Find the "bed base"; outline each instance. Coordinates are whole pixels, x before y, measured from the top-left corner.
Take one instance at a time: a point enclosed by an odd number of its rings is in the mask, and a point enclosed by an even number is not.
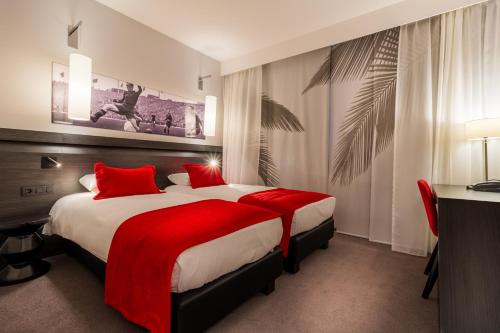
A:
[[[329,247],[329,240],[333,237],[335,228],[334,227],[334,222],[333,218],[329,218],[316,227],[308,231],[303,232],[290,238],[288,257],[284,259],[284,268],[288,273],[295,274],[300,270],[300,261],[319,248],[326,249]]]
[[[274,291],[275,279],[281,275],[283,269],[282,250],[277,248],[256,262],[248,264],[233,272],[227,274],[199,288],[181,293],[172,293],[171,320],[171,332],[175,333],[180,332],[187,333],[204,331],[245,301],[259,292],[268,295]],[[102,261],[72,241],[67,240],[66,252],[75,258],[97,275],[100,280],[104,282],[105,278],[106,264]]]

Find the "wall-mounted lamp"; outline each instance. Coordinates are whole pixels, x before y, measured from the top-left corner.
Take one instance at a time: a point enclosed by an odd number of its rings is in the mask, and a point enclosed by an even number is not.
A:
[[[217,100],[216,96],[206,96],[205,99],[205,111],[204,118],[205,116],[204,125],[204,132],[205,136],[215,136],[216,122],[216,114]]]
[[[68,26],[68,46],[77,49],[79,48],[79,29],[83,21],[79,21],[77,24]]]
[[[199,90],[203,90],[204,84],[204,80],[212,77],[210,76],[212,75],[207,75],[205,76],[199,76],[198,81],[198,88]]]
[[[69,61],[68,101],[68,118],[74,120],[89,120],[91,111],[91,95],[92,73],[92,59],[81,54],[71,53]],[[80,29],[83,21],[79,21],[75,26],[68,26],[68,46],[77,49],[79,48]]]
[[[206,165],[212,168],[220,168],[222,164],[221,157],[221,153],[211,152],[213,153],[208,153],[205,158],[205,161]]]
[[[90,120],[91,103],[92,65],[92,59],[80,54],[70,54],[69,78],[68,89],[68,118],[75,120]]]
[[[41,168],[44,169],[61,168],[63,164],[57,161],[57,157],[46,156],[42,156],[41,159]]]

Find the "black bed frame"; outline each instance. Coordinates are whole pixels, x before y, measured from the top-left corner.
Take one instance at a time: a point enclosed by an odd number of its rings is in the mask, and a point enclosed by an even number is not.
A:
[[[227,274],[199,288],[180,293],[172,293],[171,300],[171,332],[176,333],[180,332],[185,333],[203,332],[245,301],[260,292],[267,295],[273,292],[275,287],[275,279],[281,275],[283,268],[282,254],[281,249],[277,248],[257,261],[246,265],[235,271]],[[94,272],[101,281],[105,281],[106,264],[101,260],[72,241],[64,240],[67,253]]]
[[[268,295],[275,290],[275,280],[281,275],[283,268],[288,272],[293,274],[299,271],[301,261],[310,254],[319,248],[326,250],[329,246],[329,240],[334,236],[334,220],[330,218],[311,230],[293,236],[290,240],[288,257],[283,260],[281,249],[277,248],[272,252],[254,263],[250,263],[235,271],[227,274],[199,288],[181,293],[172,293],[171,320],[171,332],[203,332],[245,301],[259,292]],[[95,273],[103,283],[105,279],[106,263],[71,241],[64,239],[65,252],[76,259]]]
[[[184,163],[204,163],[208,157],[221,156],[222,147],[166,142],[161,142],[22,130],[0,128],[0,152],[3,156],[0,160],[0,182],[2,186],[0,193],[0,224],[2,219],[29,214],[46,214],[58,198],[83,190],[77,181],[82,175],[93,172],[93,162],[98,161],[121,167],[135,167],[147,164],[157,165],[156,183],[161,189],[170,184],[166,176],[171,173],[180,172]],[[236,271],[227,274],[200,288],[172,295],[172,332],[200,332],[212,325],[236,307],[260,291],[267,295],[274,290],[274,281],[282,272],[284,265],[287,272],[298,272],[300,260],[318,248],[327,248],[334,231],[333,220],[329,219],[313,229],[295,236],[291,238],[288,257],[284,262],[280,248],[275,250],[259,260],[244,266]],[[42,255],[49,256],[67,252],[92,270],[104,281],[105,263],[100,260],[74,243],[56,236],[45,237],[46,245]],[[22,186],[44,186],[51,191],[32,197],[21,196]],[[41,160],[45,155],[54,158],[64,164],[62,168],[45,169],[41,167]]]
[[[284,261],[284,269],[289,273],[294,274],[300,270],[300,262],[307,256],[319,248],[326,249],[329,247],[329,240],[333,237],[335,228],[333,218],[330,218],[321,223],[320,225],[310,230],[303,232],[290,238],[288,257]]]
[[[235,271],[227,274],[199,288],[181,293],[172,293],[171,320],[171,329],[172,333],[181,332],[202,332],[211,326],[249,298],[259,292],[268,295],[275,290],[275,279],[281,275],[283,268],[288,272],[293,274],[299,271],[301,261],[310,254],[319,248],[326,250],[329,246],[329,240],[334,236],[334,221],[331,217],[315,228],[291,237],[289,247],[288,257],[283,259],[281,249],[277,248],[272,252],[254,263],[250,263]],[[65,252],[76,259],[95,273],[103,283],[105,279],[106,264],[101,260],[72,241],[63,239]]]
[[[180,333],[203,332],[245,301],[259,292],[268,295],[275,290],[275,280],[281,275],[283,268],[288,272],[293,274],[299,271],[301,260],[319,248],[328,249],[329,241],[334,236],[334,222],[331,218],[310,230],[291,237],[290,241],[288,257],[283,259],[281,249],[275,248],[272,252],[255,262],[248,264],[237,270],[227,274],[199,288],[181,293],[172,293],[171,302],[171,333]],[[103,283],[105,279],[106,263],[70,240],[63,239],[65,252],[76,259],[95,273]]]

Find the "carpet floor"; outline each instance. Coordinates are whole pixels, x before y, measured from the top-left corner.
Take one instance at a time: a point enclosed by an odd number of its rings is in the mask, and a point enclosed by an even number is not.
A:
[[[433,291],[429,300],[423,300],[420,296],[426,278],[423,272],[426,263],[426,259],[391,252],[388,246],[369,242],[363,239],[337,234],[330,243],[330,249],[318,250],[301,263],[301,271],[294,275],[285,273],[277,280],[275,292],[268,296],[258,295],[249,300],[211,328],[211,332],[398,332],[438,332],[438,313],[437,288]],[[48,259],[52,264],[52,269],[46,276],[23,284],[0,288],[0,332],[144,332],[143,329],[124,320],[119,313],[103,304],[103,284],[89,271],[70,257],[62,255]]]

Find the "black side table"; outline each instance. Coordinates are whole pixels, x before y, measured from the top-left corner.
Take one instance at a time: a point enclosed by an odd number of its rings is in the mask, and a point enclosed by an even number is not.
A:
[[[43,246],[43,240],[37,231],[45,224],[50,221],[50,215],[37,215],[17,218],[7,219],[0,221],[0,233],[5,241],[0,246],[0,286],[12,285],[34,279],[43,275],[49,271],[51,264],[36,257]]]

